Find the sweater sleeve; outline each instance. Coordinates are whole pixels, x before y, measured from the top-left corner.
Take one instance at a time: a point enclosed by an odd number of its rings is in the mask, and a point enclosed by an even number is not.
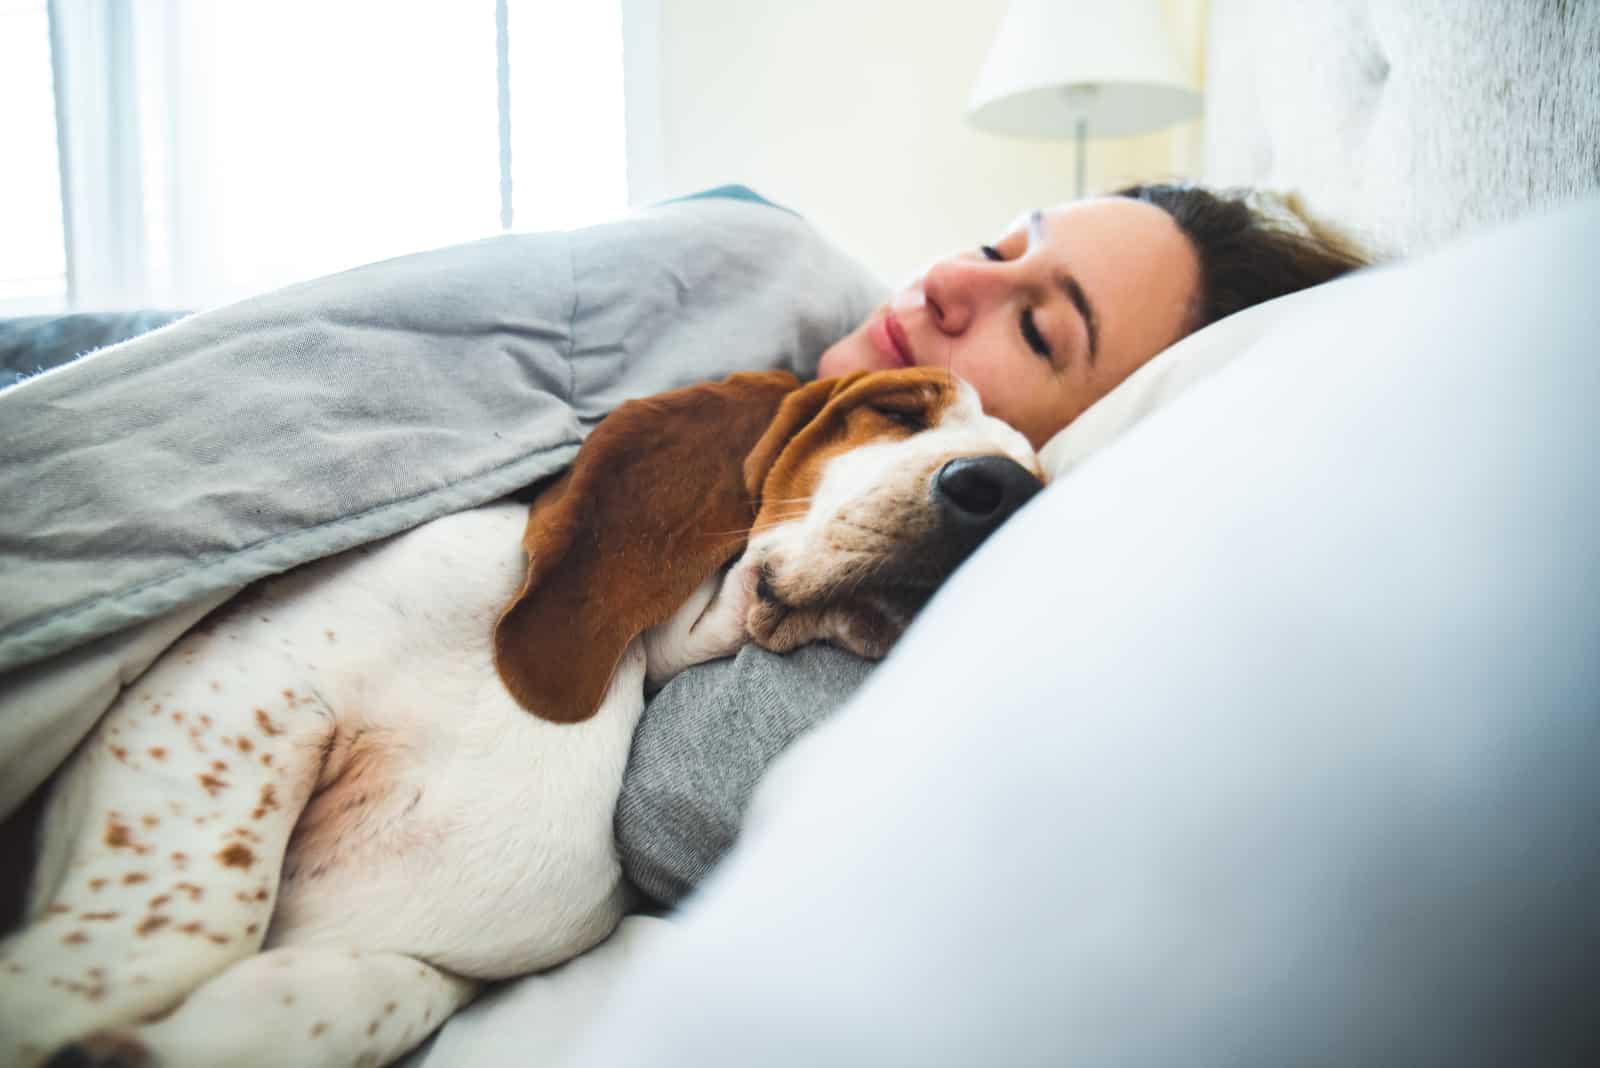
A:
[[[616,832],[623,870],[639,889],[660,904],[675,905],[696,887],[736,840],[750,799],[766,767],[790,742],[845,703],[869,673],[872,663],[833,647],[813,644],[781,657],[753,645],[744,647],[736,657],[701,665],[679,674],[650,701],[635,735],[616,814]]]

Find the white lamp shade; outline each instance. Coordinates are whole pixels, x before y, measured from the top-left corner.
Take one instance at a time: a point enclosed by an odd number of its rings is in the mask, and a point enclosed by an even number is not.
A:
[[[1200,98],[1186,78],[1157,0],[1012,0],[969,102],[969,119],[976,127],[990,132],[1027,137],[1065,137],[1074,134],[1078,118],[1086,118],[1089,136],[1121,136],[1159,129],[1200,114]]]

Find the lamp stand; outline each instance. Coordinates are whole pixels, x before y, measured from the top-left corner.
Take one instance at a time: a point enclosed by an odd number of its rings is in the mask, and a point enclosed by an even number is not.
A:
[[[1088,120],[1086,116],[1080,116],[1076,119],[1075,126],[1076,158],[1076,188],[1075,199],[1081,199],[1085,196],[1086,148]]]

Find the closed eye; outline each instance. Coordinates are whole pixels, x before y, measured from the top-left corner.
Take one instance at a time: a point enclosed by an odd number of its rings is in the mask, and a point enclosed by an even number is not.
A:
[[[1048,361],[1052,360],[1052,353],[1047,341],[1037,327],[1032,308],[1023,310],[1021,317],[1021,331],[1025,341],[1036,354]]]
[[[1020,319],[1021,331],[1024,341],[1034,353],[1047,361],[1053,362],[1053,354],[1047,341],[1037,325],[1033,309],[1027,309],[1022,312]],[[1006,258],[995,246],[985,244],[979,246],[980,253],[989,261],[1002,261]]]
[[[876,413],[894,423],[915,433],[928,429],[927,413],[921,408],[905,408],[887,405],[874,405],[873,409]]]

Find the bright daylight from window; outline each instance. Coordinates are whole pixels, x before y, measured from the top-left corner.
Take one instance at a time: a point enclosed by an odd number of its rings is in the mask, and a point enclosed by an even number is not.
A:
[[[7,160],[0,172],[0,313],[11,307],[56,311],[64,307],[67,289],[50,54],[48,17],[45,0],[0,0],[0,102],[0,135],[7,147]]]
[[[513,230],[569,228],[614,215],[626,206],[621,20],[618,3],[506,0],[510,132],[502,145],[496,0],[406,5],[379,0],[175,0],[162,4],[0,0],[0,86],[9,159],[0,200],[0,304],[16,311],[146,306],[199,308],[373,260],[497,234],[502,220],[502,148],[509,148]]]

